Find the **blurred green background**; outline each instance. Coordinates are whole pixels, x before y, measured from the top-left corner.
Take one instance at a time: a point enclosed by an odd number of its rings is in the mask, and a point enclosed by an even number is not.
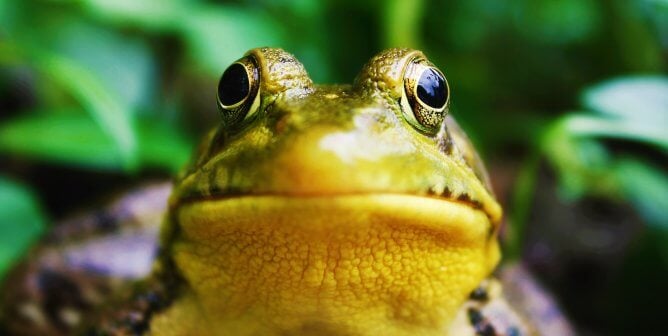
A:
[[[278,46],[294,53],[304,64],[316,83],[350,83],[366,60],[385,47],[401,46],[421,49],[447,76],[453,91],[453,112],[486,160],[498,195],[506,210],[506,227],[503,233],[506,262],[521,260],[552,290],[582,335],[618,335],[650,333],[665,329],[664,315],[668,294],[668,126],[668,1],[660,0],[358,1],[257,0],[253,1],[140,0],[2,0],[0,8],[0,274],[8,268],[52,222],[80,209],[91,209],[120,192],[145,181],[170,178],[185,163],[199,134],[219,123],[215,104],[216,80],[229,63],[254,46]]]

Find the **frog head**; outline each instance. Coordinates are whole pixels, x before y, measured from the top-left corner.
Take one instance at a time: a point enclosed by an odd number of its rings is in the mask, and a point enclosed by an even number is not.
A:
[[[224,330],[231,335],[284,333],[345,334],[442,334],[471,290],[492,271],[499,259],[497,233],[502,211],[491,192],[484,168],[474,149],[449,112],[451,92],[443,72],[430,62],[420,50],[388,49],[373,57],[362,69],[352,85],[314,85],[301,63],[292,55],[278,48],[256,48],[228,67],[220,79],[217,100],[223,121],[204,138],[192,163],[179,178],[170,201],[169,223],[164,233],[165,251],[184,281],[181,305],[171,309],[171,316],[188,316],[193,325],[209,325],[208,330]],[[151,328],[171,328],[168,317]]]

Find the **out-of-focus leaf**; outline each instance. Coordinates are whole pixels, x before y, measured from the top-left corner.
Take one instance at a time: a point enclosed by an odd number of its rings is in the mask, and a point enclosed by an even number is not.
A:
[[[93,168],[114,170],[122,168],[121,155],[113,140],[99,128],[98,124],[85,114],[63,111],[59,113],[35,114],[0,125],[0,150],[29,156],[44,160]],[[175,172],[179,170],[189,158],[192,142],[164,123],[144,119],[137,121],[138,147],[138,165],[156,167]]]
[[[554,44],[564,44],[582,41],[593,35],[600,23],[600,11],[596,2],[592,0],[524,0],[515,2],[515,23],[519,31],[526,36],[535,41]]]
[[[183,25],[183,32],[192,59],[196,61],[200,67],[209,73],[218,74],[222,73],[229,64],[249,49],[262,46],[280,46],[284,44],[284,34],[282,28],[273,18],[256,11],[252,11],[229,6],[220,6],[216,7],[203,7],[193,13],[188,17],[184,18]]]
[[[34,67],[64,91],[71,94],[95,120],[103,134],[110,138],[119,156],[116,164],[128,171],[135,169],[137,164],[137,148],[132,122],[132,116],[119,102],[119,98],[111,93],[97,77],[85,68],[77,64],[70,59],[36,48],[32,48],[23,46],[19,47],[11,43],[0,44],[0,61],[9,64],[15,64],[20,63],[19,59],[27,55]]]
[[[121,169],[120,156],[113,142],[98,126],[93,120],[81,113],[70,113],[64,112],[30,116],[0,125],[0,149],[48,160],[104,169]],[[137,131],[139,138],[139,163],[143,166],[151,166],[165,168],[173,172],[178,171],[188,159],[191,151],[191,141],[183,137],[178,131],[160,122],[142,120],[137,123],[138,127]]]
[[[49,21],[45,25],[52,37],[48,37],[27,33],[31,37],[23,40],[5,43],[0,48],[12,51],[6,62],[19,62],[32,67],[47,78],[35,82],[37,86],[36,91],[43,94],[46,101],[60,93],[65,92],[78,101],[84,109],[114,141],[120,155],[119,161],[124,169],[130,171],[136,168],[137,145],[133,128],[133,115],[140,105],[150,106],[155,99],[154,90],[155,67],[149,49],[140,40],[123,36],[115,31],[90,24],[80,19],[74,19],[64,16],[60,25]],[[56,105],[63,102],[55,101]]]
[[[587,137],[596,137],[603,136],[613,138],[619,138],[645,142],[659,146],[668,150],[668,133],[666,129],[668,125],[650,121],[631,119],[625,119],[573,114],[565,117],[561,121],[564,127],[563,131],[567,133],[571,136]]]
[[[321,11],[325,9],[328,3],[324,1],[300,0],[284,0],[280,1],[270,0],[261,0],[259,1],[265,9],[274,7],[278,10],[285,12],[289,12],[296,15],[299,19],[306,20],[315,15],[317,16]]]
[[[668,123],[668,77],[662,76],[647,76],[643,77],[629,77],[610,80],[585,90],[582,96],[583,105],[593,111],[626,119],[640,120],[663,128],[665,134]]]
[[[181,131],[163,122],[146,120],[139,120],[138,124],[138,129],[140,156],[142,166],[158,167],[166,169],[176,174],[186,163],[191,156],[193,145],[193,141],[183,136]]]
[[[36,114],[23,117],[0,125],[0,149],[11,152],[57,162],[106,169],[120,169],[122,165],[121,155],[110,136],[102,131],[96,122],[86,115],[81,113],[65,113]]]
[[[607,152],[603,146],[592,138],[574,136],[569,126],[570,116],[566,116],[553,124],[544,134],[541,143],[541,150],[556,170],[559,176],[559,183],[565,196],[571,198],[577,198],[589,192],[601,194],[617,195],[618,191],[615,182],[607,168],[610,160]]]
[[[37,238],[44,228],[45,218],[37,201],[30,191],[24,187],[4,177],[0,176],[0,218],[0,278],[11,265],[30,244],[33,241]]]
[[[386,47],[397,47],[397,46],[421,49],[420,32],[421,27],[420,23],[423,13],[424,2],[420,0],[406,1],[398,0],[388,1],[383,14],[384,23],[383,30],[385,34],[385,39],[384,43]],[[396,22],[403,22],[400,26]]]
[[[85,8],[96,17],[114,22],[122,26],[135,25],[151,30],[171,30],[178,27],[180,18],[189,14],[190,8],[193,4],[200,1],[186,0],[165,1],[163,0],[144,0],[140,1],[132,0],[85,0],[81,2]]]
[[[117,148],[116,152],[120,155],[117,159],[117,164],[129,170],[137,169],[137,147],[131,114],[119,102],[119,98],[113,95],[97,77],[85,68],[69,59],[51,53],[41,53],[38,57],[40,70],[49,76],[51,80],[71,93],[94,119],[102,130],[113,138],[113,143]]]
[[[507,3],[483,0],[467,0],[469,1],[432,3],[430,1],[427,9],[424,13],[427,17],[431,16],[441,17],[442,10],[433,10],[435,6],[448,6],[450,14],[449,15],[448,25],[449,29],[444,29],[435,34],[436,37],[444,38],[448,37],[448,49],[455,49],[455,54],[478,50],[484,43],[489,34],[500,29],[508,17],[509,7]],[[427,23],[431,22],[433,25],[430,29],[437,29],[437,27],[442,27],[442,22],[438,20],[432,20],[426,19]],[[440,47],[436,45],[432,45],[425,48],[439,51]],[[396,26],[400,27],[402,25],[395,22]],[[484,20],[485,25],[478,24]],[[462,55],[463,58],[469,58]]]
[[[668,41],[668,0],[646,0],[640,3],[644,10],[645,14],[653,23],[655,27],[655,30],[659,36],[659,41],[664,41],[664,46],[666,41]]]
[[[620,66],[627,71],[639,73],[657,72],[658,73],[665,69],[665,51],[657,39],[658,34],[662,34],[661,30],[656,34],[650,27],[646,19],[642,19],[642,7],[648,7],[647,1],[608,1],[610,6],[615,14],[610,22],[610,28],[617,44],[617,56],[622,58],[624,62]],[[663,10],[660,5],[648,10],[658,17],[665,14],[665,7]]]
[[[645,218],[648,224],[652,225],[668,233],[668,178],[665,173],[650,165],[631,158],[626,158],[619,161],[614,167],[616,178],[622,186],[626,198],[639,210],[639,214]]]
[[[623,199],[634,205],[640,215],[644,217],[649,224],[668,231],[668,215],[665,210],[668,209],[668,178],[659,169],[633,158],[615,158],[609,155],[606,149],[596,138],[600,136],[621,138],[647,142],[668,150],[668,135],[665,131],[665,126],[642,122],[635,119],[627,119],[575,114],[566,116],[556,123],[545,133],[542,150],[557,172],[560,186],[567,197],[577,198],[587,194],[619,199]]]
[[[13,26],[12,22],[15,15],[13,15],[14,8],[12,2],[13,1],[0,1],[0,36],[6,34],[9,27],[6,26]]]
[[[156,76],[156,71],[152,56],[148,47],[143,41],[133,37],[123,35],[113,30],[107,29],[77,20],[72,21],[59,27],[57,33],[53,39],[54,51],[70,60],[94,75],[100,83],[104,83],[104,87],[123,109],[126,114],[133,114],[139,106],[150,106],[155,97],[153,93],[155,85],[153,81]]]

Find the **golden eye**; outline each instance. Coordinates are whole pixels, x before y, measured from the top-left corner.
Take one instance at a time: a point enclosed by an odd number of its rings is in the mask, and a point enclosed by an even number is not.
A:
[[[401,107],[403,114],[407,121],[417,129],[428,134],[433,134],[437,133],[444,119],[448,112],[450,92],[447,81],[441,71],[426,60],[422,58],[416,58],[409,62],[404,72],[404,88],[401,100]]]
[[[260,82],[260,72],[255,58],[251,56],[246,56],[229,66],[224,72],[219,80],[217,98],[224,125],[233,125],[245,120],[250,119],[258,109],[260,104],[259,94]]]

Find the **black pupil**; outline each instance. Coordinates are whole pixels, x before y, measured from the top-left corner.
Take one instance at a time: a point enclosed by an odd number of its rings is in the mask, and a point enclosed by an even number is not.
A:
[[[418,81],[417,95],[420,100],[432,108],[442,108],[446,102],[448,94],[448,90],[444,79],[440,73],[432,68],[424,70]]]
[[[228,67],[223,74],[219,82],[218,91],[218,95],[220,100],[223,105],[228,106],[238,103],[244,99],[249,93],[249,82],[248,75],[243,65],[236,63]]]

